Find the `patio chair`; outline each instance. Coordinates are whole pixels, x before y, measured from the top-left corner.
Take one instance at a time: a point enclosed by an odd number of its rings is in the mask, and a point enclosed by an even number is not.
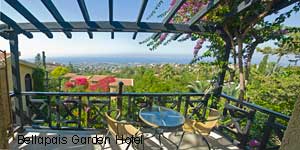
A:
[[[131,136],[138,137],[139,137],[143,135],[143,132],[140,131],[140,128],[137,128],[132,125],[140,125],[136,122],[118,121],[118,120],[120,116],[120,110],[112,110],[108,112],[105,112],[105,116],[107,123],[108,127],[107,132],[104,137],[108,136],[109,132],[113,137],[119,136],[117,137],[122,137],[122,135],[124,139],[127,137],[133,137]],[[109,114],[115,111],[116,113],[116,117],[114,118]],[[130,143],[126,148],[126,150],[127,150],[132,143]],[[105,141],[102,147],[103,149],[105,145]],[[136,145],[133,145],[134,149]],[[144,143],[143,145],[143,150],[144,148]]]
[[[192,133],[196,134],[201,135],[204,141],[207,145],[209,149],[211,149],[210,145],[205,137],[208,136],[213,128],[217,126],[218,120],[220,118],[220,114],[216,109],[210,108],[208,109],[209,113],[207,119],[203,120],[198,120],[192,119],[192,114],[187,118],[186,119],[184,124],[182,127],[183,131],[180,142],[182,141],[183,137],[183,136],[186,132],[188,133]],[[193,112],[197,111],[197,108],[192,108],[187,111],[189,112]]]
[[[189,132],[198,133],[205,136],[209,135],[212,129],[217,126],[218,120],[220,118],[220,114],[216,109],[210,108],[208,109],[209,113],[207,119],[206,119],[203,121],[195,120],[191,118],[186,118],[185,122],[183,126],[183,131],[185,132]],[[193,107],[191,110],[194,109]]]

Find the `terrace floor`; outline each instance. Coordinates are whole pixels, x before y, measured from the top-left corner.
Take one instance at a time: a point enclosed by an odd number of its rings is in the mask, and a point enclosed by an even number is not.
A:
[[[77,134],[80,137],[96,137],[94,136],[102,137],[104,133],[93,131],[87,131],[65,130],[50,130],[38,129],[26,128],[25,132],[15,136],[15,140],[10,143],[10,149],[24,149],[37,150],[44,149],[59,150],[63,149],[65,150],[69,149],[76,150],[80,150],[101,149],[101,146],[98,144],[73,144],[72,137]],[[240,149],[215,131],[211,133],[207,139],[211,146],[212,150],[235,150]],[[66,137],[67,141],[66,144],[47,144],[47,147],[43,144],[33,144],[34,140],[30,139],[32,141],[28,144],[24,143],[25,144],[18,144],[18,136],[30,137],[34,136],[39,137],[49,137],[49,139],[53,137],[59,138]],[[180,149],[185,150],[203,150],[208,149],[207,147],[201,139],[201,137],[194,134],[185,134]],[[109,138],[113,140],[106,144],[104,150],[125,150],[127,146],[127,143],[121,144],[119,141],[117,145],[115,140],[113,141],[114,138]],[[145,149],[154,150],[159,148],[159,144],[158,137],[154,137],[145,140]],[[172,141],[176,143],[179,141],[181,132],[180,132],[175,136],[174,132],[167,132],[163,135],[168,138]],[[166,140],[162,138],[163,149],[176,149],[176,147]],[[148,133],[144,133],[146,137],[153,135]],[[130,146],[130,150],[134,148]]]

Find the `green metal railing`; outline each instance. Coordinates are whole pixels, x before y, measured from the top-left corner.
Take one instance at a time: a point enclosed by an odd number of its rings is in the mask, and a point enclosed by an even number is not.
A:
[[[27,108],[25,110],[26,114],[24,119],[27,125],[30,125],[34,128],[66,129],[77,130],[98,129],[105,128],[106,124],[104,117],[104,112],[117,108],[122,111],[122,117],[127,120],[138,121],[138,110],[142,107],[146,107],[148,103],[153,103],[157,105],[161,105],[175,110],[182,113],[185,117],[187,115],[187,111],[190,107],[194,107],[204,102],[206,107],[208,103],[203,101],[205,94],[201,93],[124,93],[120,91],[118,92],[103,93],[95,92],[21,92],[20,95],[26,99],[26,104]],[[280,131],[281,138],[286,127],[286,126],[276,120],[280,119],[282,121],[289,122],[289,116],[273,111],[245,101],[241,101],[237,99],[221,93],[221,99],[225,99],[226,102],[225,107],[229,104],[235,106],[240,106],[242,112],[246,112],[244,117],[247,118],[247,112],[253,111],[250,115],[254,116],[258,112],[262,113],[268,116],[268,118],[264,124],[264,129],[261,137],[260,138],[260,149],[266,149],[271,136],[272,131]],[[249,139],[249,133],[248,131],[244,133],[235,133],[238,140],[243,141],[240,147],[245,147]],[[225,112],[229,110],[229,107],[220,108],[218,110]],[[12,98],[16,96],[16,94],[11,94]],[[250,123],[253,124],[253,117]]]

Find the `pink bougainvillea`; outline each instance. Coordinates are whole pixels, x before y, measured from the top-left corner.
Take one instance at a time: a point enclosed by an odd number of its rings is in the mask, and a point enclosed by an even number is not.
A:
[[[65,83],[65,88],[73,88],[75,86],[73,82],[68,81],[66,82]]]
[[[177,11],[176,16],[171,19],[170,19],[169,23],[187,23],[189,22],[191,17],[195,15],[201,9],[205,7],[208,3],[207,1],[193,0],[187,0],[187,1],[183,3],[179,10]],[[167,38],[168,34],[169,33],[162,33],[159,38],[159,40],[156,44],[155,42],[152,43],[154,48],[150,48],[150,50],[153,50],[155,48]],[[203,39],[199,39],[194,48],[194,50],[193,52],[195,56],[197,55],[199,51],[202,47],[204,41]],[[171,0],[170,5],[168,9],[170,12],[175,5],[177,1],[175,0]],[[191,36],[187,37],[189,38],[193,37]]]
[[[97,83],[91,84],[89,86],[89,90],[94,91],[96,91],[100,90],[104,92],[108,92],[109,90],[109,84],[116,81],[116,79],[114,77],[110,76],[99,80]]]
[[[194,47],[194,55],[197,55],[199,51],[202,47],[203,43],[204,43],[205,39],[198,39],[195,46]]]
[[[69,81],[65,82],[65,87],[68,91],[69,90],[74,88],[76,90],[80,90],[87,91],[85,90],[92,91],[99,91],[108,92],[109,90],[109,84],[116,81],[115,77],[109,76],[101,79],[100,79],[95,83],[89,83],[88,79],[85,77],[78,77],[73,80],[75,81]]]
[[[75,85],[78,86],[88,86],[88,82],[87,78],[81,77],[77,77],[79,78],[75,78]]]
[[[88,89],[91,91],[97,91],[99,89],[97,84],[90,84]]]
[[[99,87],[103,90],[102,91],[108,92],[109,90],[109,83],[115,82],[117,80],[113,77],[107,77],[103,79],[102,79],[97,83],[99,83]]]
[[[160,37],[160,42],[163,42],[166,38],[168,34],[169,33],[162,33]]]

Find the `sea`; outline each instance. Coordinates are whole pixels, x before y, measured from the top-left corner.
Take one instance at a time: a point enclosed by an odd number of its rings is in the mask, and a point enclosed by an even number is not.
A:
[[[189,64],[193,58],[193,56],[189,55],[161,55],[157,56],[137,55],[99,55],[95,56],[71,56],[65,57],[61,56],[57,57],[47,57],[46,60],[48,62],[54,62],[62,64],[70,64],[68,63],[77,64],[99,64],[103,63],[120,64],[164,64],[168,63],[177,64]],[[292,55],[288,55],[283,57],[282,57],[280,62],[279,65],[282,66],[295,65],[295,63],[288,60],[295,59],[295,56]],[[252,60],[252,64],[259,64],[261,61],[264,55],[257,53],[255,53]],[[276,56],[270,55],[268,60],[270,61],[268,62],[276,62],[278,57]],[[210,62],[214,60],[214,58],[205,58],[200,61],[206,62]],[[25,59],[32,62],[35,60],[32,58],[28,59]],[[232,59],[230,59],[230,62],[232,62]],[[297,65],[299,66],[300,62]]]

